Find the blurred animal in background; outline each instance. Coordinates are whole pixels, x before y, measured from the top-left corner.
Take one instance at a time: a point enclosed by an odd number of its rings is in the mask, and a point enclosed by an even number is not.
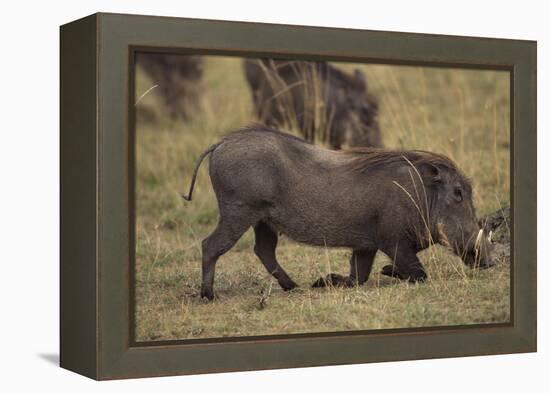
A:
[[[368,90],[367,80],[363,72],[356,68],[352,75],[325,62],[301,61],[266,59],[245,59],[244,64],[245,76],[251,91],[256,114],[260,122],[272,127],[298,130],[308,141],[325,143],[338,150],[344,145],[352,147],[378,147],[382,145],[378,121],[378,101]]]
[[[202,77],[203,73],[203,62],[202,56],[153,53],[138,53],[136,56],[136,63],[147,75],[151,79],[152,87],[161,97],[164,102],[167,114],[172,120],[184,119],[185,120],[189,118],[193,110],[197,108],[198,104],[199,92],[198,83]],[[137,105],[137,113],[140,120],[151,122],[156,121],[158,116],[157,112],[143,101],[141,105]]]

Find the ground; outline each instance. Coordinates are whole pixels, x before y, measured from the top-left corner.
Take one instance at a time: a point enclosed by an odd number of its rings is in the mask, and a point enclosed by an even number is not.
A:
[[[284,293],[253,254],[253,232],[248,231],[232,250],[222,257],[216,267],[215,290],[218,297],[213,303],[199,299],[201,242],[215,227],[219,215],[205,164],[200,170],[192,202],[183,201],[179,193],[187,193],[196,160],[200,153],[226,133],[254,121],[251,101],[238,58],[207,57],[199,108],[194,116],[185,122],[166,118],[156,88],[150,91],[136,104],[152,107],[157,113],[157,122],[138,122],[136,131],[136,341],[162,340],[433,326],[444,326],[504,322],[510,319],[510,262],[502,256],[496,268],[482,271],[469,270],[457,257],[438,245],[419,254],[430,278],[424,284],[408,284],[380,275],[381,267],[389,262],[385,255],[378,253],[368,284],[355,288],[310,288],[314,280],[331,272],[347,274],[350,251],[309,247],[281,238],[277,252],[280,263],[299,286],[296,290]],[[509,74],[505,72],[399,66],[342,64],[342,68],[349,70],[359,66],[365,71],[371,91],[380,99],[380,125],[385,146],[392,148],[423,149],[443,153],[453,159],[474,184],[474,201],[479,217],[509,204],[510,178],[510,96]],[[136,100],[155,83],[137,70]]]

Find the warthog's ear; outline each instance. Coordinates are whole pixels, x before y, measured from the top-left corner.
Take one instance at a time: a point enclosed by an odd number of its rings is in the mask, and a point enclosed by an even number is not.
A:
[[[437,166],[432,163],[425,162],[418,165],[417,168],[422,177],[423,181],[427,186],[432,185],[443,182],[442,170]]]
[[[366,78],[364,74],[361,70],[355,68],[354,73],[354,79],[357,86],[358,87],[363,90],[366,91],[368,86],[367,87],[367,82]]]

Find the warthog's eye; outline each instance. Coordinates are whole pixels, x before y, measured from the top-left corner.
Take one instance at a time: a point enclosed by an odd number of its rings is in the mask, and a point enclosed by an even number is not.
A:
[[[459,187],[455,187],[453,192],[454,198],[455,198],[457,202],[461,202],[463,199],[463,193],[461,188]]]

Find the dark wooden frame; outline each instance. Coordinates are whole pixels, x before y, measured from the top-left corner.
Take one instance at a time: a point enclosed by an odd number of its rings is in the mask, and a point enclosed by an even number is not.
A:
[[[261,24],[113,14],[101,13],[61,26],[61,278],[60,313],[61,337],[60,366],[96,379],[109,379],[244,370],[263,369],[526,352],[536,351],[536,42],[526,41]],[[132,64],[135,51],[144,49],[174,52],[250,56],[286,56],[296,58],[508,70],[511,77],[512,183],[513,245],[511,322],[506,324],[434,328],[250,337],[140,344],[133,340],[132,297],[133,227],[133,106],[129,103],[132,96]]]

